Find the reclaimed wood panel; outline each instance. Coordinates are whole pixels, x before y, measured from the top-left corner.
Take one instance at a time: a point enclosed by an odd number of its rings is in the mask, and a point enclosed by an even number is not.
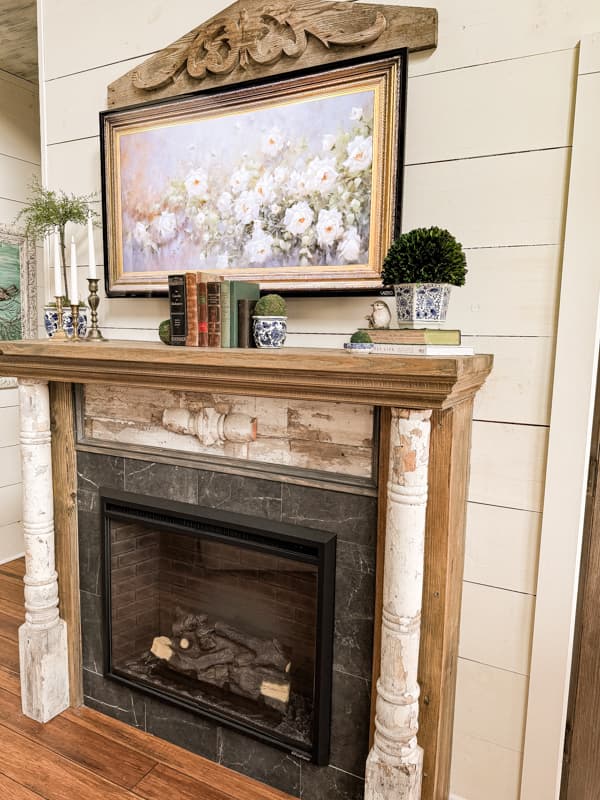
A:
[[[237,459],[292,466],[299,469],[316,470],[367,478],[372,475],[374,414],[372,407],[282,400],[269,398],[237,397],[232,395],[155,390],[115,385],[86,385],[83,394],[83,423],[86,439],[92,442],[130,444],[190,454],[226,457],[232,455],[228,442],[205,445],[196,437],[167,431],[162,425],[163,411],[168,408],[185,408],[194,414],[206,407],[214,408],[220,413],[234,413],[245,414],[257,420],[257,441],[248,443],[247,448],[236,448]]]

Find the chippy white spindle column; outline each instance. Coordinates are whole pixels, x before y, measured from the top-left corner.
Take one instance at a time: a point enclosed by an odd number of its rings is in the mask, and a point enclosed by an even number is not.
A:
[[[425,525],[427,501],[430,428],[431,411],[417,411],[393,409],[391,431],[383,595],[383,609],[380,676],[378,680],[374,744],[367,761],[365,800],[419,800],[421,793],[423,753],[417,742],[419,685],[417,681],[423,582]]]
[[[69,686],[66,623],[59,618],[57,574],[55,570],[55,554],[49,392],[47,382],[25,379],[20,379],[19,385],[22,475],[23,481],[23,523],[26,553],[25,594],[26,621],[19,630],[20,669],[22,708],[24,714],[40,722],[46,722],[69,706]]]

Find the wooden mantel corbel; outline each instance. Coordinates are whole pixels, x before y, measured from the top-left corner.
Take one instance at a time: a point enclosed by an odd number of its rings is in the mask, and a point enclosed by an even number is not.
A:
[[[122,107],[244,82],[283,75],[292,71],[323,66],[368,54],[373,55],[403,48],[412,52],[434,48],[437,43],[437,12],[434,8],[313,0],[239,0],[121,77],[108,87],[108,108]]]

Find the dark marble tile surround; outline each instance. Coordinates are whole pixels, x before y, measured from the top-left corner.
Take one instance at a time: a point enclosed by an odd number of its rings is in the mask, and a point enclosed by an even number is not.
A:
[[[363,798],[363,780],[368,744],[374,602],[376,503],[374,498],[271,481],[85,452],[78,452],[78,500],[85,704],[304,800],[358,800]],[[103,662],[101,560],[101,538],[98,495],[99,486],[134,492],[333,531],[338,535],[331,754],[329,767],[318,767],[181,709],[105,679],[102,675]]]

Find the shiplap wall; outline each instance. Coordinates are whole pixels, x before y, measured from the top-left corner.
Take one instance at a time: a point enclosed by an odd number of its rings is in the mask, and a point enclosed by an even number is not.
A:
[[[440,17],[438,50],[410,57],[409,76],[404,228],[435,224],[450,228],[468,249],[469,283],[452,297],[449,325],[459,327],[478,351],[496,355],[494,372],[477,400],[468,513],[467,548],[452,784],[454,796],[468,800],[515,800],[519,794],[553,368],[578,42],[584,33],[600,28],[600,4],[593,0],[437,0]],[[104,108],[108,83],[222,8],[226,0],[204,0],[201,7],[186,0],[140,0],[93,2],[89,0],[41,0],[47,171],[47,183],[77,192],[100,191],[98,111]],[[295,299],[289,302],[290,345],[338,346],[362,321],[370,301],[350,297],[332,302],[325,299]],[[167,314],[167,301],[114,299],[101,304],[101,324],[111,338],[156,338],[156,326]],[[80,263],[86,265],[85,231],[79,231]]]
[[[12,225],[27,195],[28,187],[33,176],[40,174],[40,143],[37,87],[21,79],[0,71],[0,225]],[[21,525],[21,495],[17,389],[0,389],[0,564],[22,554],[24,547]]]

